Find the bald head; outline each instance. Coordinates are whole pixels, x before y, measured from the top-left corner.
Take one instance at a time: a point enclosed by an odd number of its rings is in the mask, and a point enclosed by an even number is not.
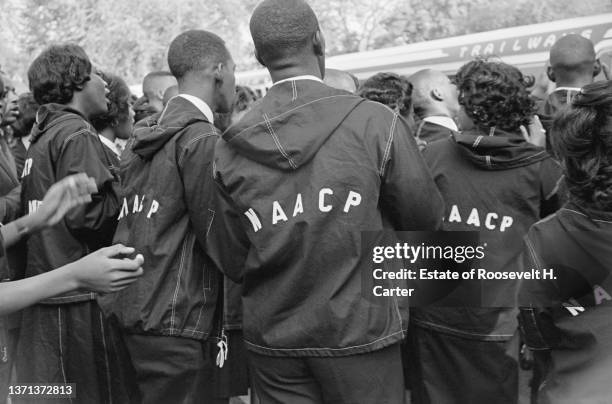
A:
[[[592,82],[594,77],[600,72],[600,65],[596,58],[594,47],[591,41],[579,35],[573,34],[569,34],[559,39],[552,47],[550,53],[550,66],[548,70],[549,78],[559,86],[581,87]]]
[[[318,20],[310,6],[303,0],[264,0],[255,9],[250,20],[250,30],[254,44],[258,61],[271,70],[279,70],[298,65],[303,65],[306,59],[310,59],[314,56],[324,56],[324,45],[320,36]],[[324,66],[320,66],[319,77],[324,70]]]
[[[357,92],[358,85],[358,81],[356,77],[347,72],[340,70],[327,68],[325,72],[324,82],[329,86],[338,89],[347,91],[353,93]]]
[[[143,80],[143,97],[150,107],[156,111],[161,111],[163,108],[163,96],[165,91],[170,87],[177,84],[175,77],[170,72],[162,71],[157,71],[147,74]]]
[[[440,115],[454,118],[460,109],[456,87],[444,73],[430,69],[425,69],[417,72],[412,75],[409,80],[413,86],[413,93],[412,97],[415,114],[422,119],[428,116]]]

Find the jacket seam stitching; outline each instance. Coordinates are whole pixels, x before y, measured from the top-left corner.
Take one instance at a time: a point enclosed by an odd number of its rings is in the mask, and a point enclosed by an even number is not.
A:
[[[398,117],[398,114],[394,112],[393,119],[390,130],[389,137],[388,141],[387,142],[380,169],[380,176],[382,177],[384,174],[385,169],[387,164],[387,160],[390,154],[391,147],[394,137],[395,128]]]
[[[379,338],[371,342],[364,344],[357,345],[341,348],[318,347],[300,348],[274,348],[261,346],[246,340],[244,340],[246,344],[259,348],[267,350],[276,351],[297,351],[320,350],[343,351],[352,349],[356,348],[360,348],[370,346],[394,336],[398,334],[403,334],[403,330],[395,332]]]
[[[287,160],[289,164],[294,170],[297,169],[297,165],[293,161],[286,152],[282,146],[279,139],[273,129],[270,123],[269,117],[264,113],[263,115],[268,132],[273,139],[274,143],[275,143],[277,148],[283,157]]]
[[[341,97],[356,98],[358,97],[354,95],[335,95],[333,96],[323,97],[309,102],[293,108],[283,112],[275,116],[267,119],[271,121],[275,120],[280,117],[289,113],[305,107],[311,104],[324,100]],[[266,121],[260,121],[244,129],[237,133],[234,137],[237,137],[242,135],[247,131],[255,127],[264,123]]]

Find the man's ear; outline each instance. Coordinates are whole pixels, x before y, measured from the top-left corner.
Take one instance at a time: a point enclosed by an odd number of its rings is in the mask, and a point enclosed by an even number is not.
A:
[[[436,88],[435,88],[433,89],[432,89],[430,94],[432,98],[436,100],[437,101],[443,101],[444,99],[444,97],[440,91]]]
[[[554,71],[552,67],[553,66],[548,66],[547,69],[547,75],[548,79],[552,82],[556,82],[556,79]]]
[[[320,56],[324,56],[325,52],[325,43],[324,38],[319,28],[313,35],[313,48],[315,55]]]
[[[602,68],[600,59],[597,59],[594,64],[593,71],[593,77],[595,77],[601,73]]]
[[[225,65],[222,63],[218,63],[215,67],[213,73],[214,78],[216,83],[220,85],[222,85],[224,80],[224,76],[223,72],[224,68]]]

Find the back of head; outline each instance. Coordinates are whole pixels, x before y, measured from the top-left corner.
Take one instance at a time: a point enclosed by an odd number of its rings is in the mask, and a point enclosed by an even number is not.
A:
[[[396,111],[403,117],[410,117],[412,110],[412,84],[405,78],[394,73],[389,73],[383,72],[375,75],[367,79],[358,90],[358,95],[364,98],[381,103]]]
[[[90,77],[92,66],[90,61],[84,50],[80,46],[73,44],[65,44],[63,45],[53,45],[47,48],[33,61],[28,70],[29,87],[36,101],[41,105],[51,103],[67,104],[72,100],[74,92],[81,90]]]
[[[596,59],[596,55],[593,44],[590,40],[575,34],[569,34],[557,40],[550,50],[550,59],[549,78],[559,85],[568,86],[581,86],[583,82],[591,83],[597,74],[599,74],[600,66]]]
[[[571,106],[558,114],[553,121],[551,141],[556,154],[562,159],[567,183],[571,197],[582,206],[593,209],[607,211],[612,211],[612,81],[600,81],[583,87],[582,91],[574,97]]]
[[[107,84],[108,91],[107,98],[109,101],[108,110],[106,113],[92,117],[92,123],[96,130],[100,132],[109,127],[115,127],[131,119],[130,114],[130,106],[131,92],[128,86],[123,79],[118,76],[101,72],[100,75]]]
[[[213,68],[220,64],[227,64],[231,57],[222,39],[214,33],[202,30],[189,30],[178,35],[171,43],[168,52],[168,64],[171,72],[177,80],[180,85],[191,72],[199,72]]]
[[[459,102],[465,113],[477,127],[484,128],[498,127],[503,130],[513,132],[519,131],[521,125],[527,126],[535,111],[535,102],[531,97],[528,88],[532,86],[534,81],[533,77],[524,75],[516,67],[500,62],[479,59],[469,62],[462,66],[455,77],[455,81],[459,92]]]
[[[431,69],[424,69],[415,73],[408,78],[413,87],[412,100],[415,114],[421,119],[431,115],[443,114],[439,109],[446,109],[445,114],[451,118],[457,113],[458,107],[457,94],[454,85],[446,75],[439,71]],[[437,104],[441,104],[442,108]]]
[[[324,81],[328,86],[354,93],[356,92],[359,85],[358,81],[355,76],[347,72],[340,70],[327,68],[325,71]]]
[[[312,43],[313,36],[319,29],[317,18],[310,6],[303,0],[264,0],[255,9],[250,20],[250,30],[253,40],[258,60],[269,69],[283,68],[285,64],[291,63],[300,58]]]

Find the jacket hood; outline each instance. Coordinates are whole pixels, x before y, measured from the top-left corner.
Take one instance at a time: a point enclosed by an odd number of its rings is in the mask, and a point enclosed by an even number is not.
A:
[[[270,167],[282,170],[294,170],[310,161],[325,142],[355,108],[365,100],[348,92],[335,89],[314,80],[297,80],[285,82],[275,85],[269,90],[268,95],[258,102],[253,108],[241,121],[227,129],[223,138],[236,152],[251,160]]]
[[[168,103],[162,112],[157,116],[150,117],[139,122],[134,130],[134,139],[132,149],[134,153],[147,160],[149,160],[176,134],[188,126],[196,122],[209,122],[200,110],[188,100],[181,97],[174,97]]]
[[[40,106],[36,114],[36,121],[32,129],[31,143],[35,143],[47,130],[63,122],[70,120],[76,120],[80,125],[84,119],[86,121],[88,120],[78,111],[62,104],[51,103]]]
[[[455,140],[465,157],[475,165],[483,169],[490,170],[502,170],[525,166],[529,165],[548,158],[549,156],[545,149],[534,145],[526,141],[521,134],[506,132],[493,127],[489,134],[476,130],[452,134]]]

